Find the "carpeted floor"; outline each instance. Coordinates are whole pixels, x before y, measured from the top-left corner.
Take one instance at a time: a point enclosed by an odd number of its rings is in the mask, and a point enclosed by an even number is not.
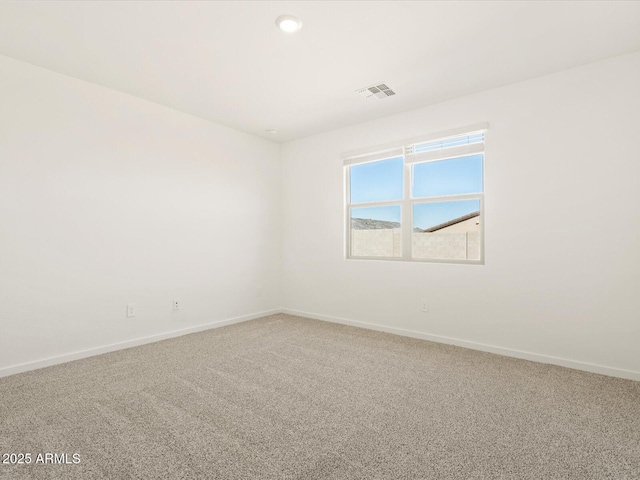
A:
[[[273,316],[0,379],[0,453],[32,453],[31,465],[0,465],[0,478],[5,479],[311,479],[640,479],[640,383],[525,361],[408,338],[285,315]],[[35,463],[39,453],[67,454],[70,463],[78,453],[80,464]]]

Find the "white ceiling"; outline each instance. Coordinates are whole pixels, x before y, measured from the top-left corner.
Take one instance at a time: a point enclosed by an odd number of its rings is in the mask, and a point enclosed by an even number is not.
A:
[[[101,2],[45,2],[0,2],[0,54],[147,99],[210,120],[277,141],[286,141],[438,102],[640,49],[640,2],[531,2],[331,1]],[[383,80],[398,94],[383,100],[365,99],[353,92],[359,88]],[[303,28],[292,36],[275,29],[275,18],[282,14],[296,14],[303,22]],[[278,129],[277,135],[266,134],[266,129]]]

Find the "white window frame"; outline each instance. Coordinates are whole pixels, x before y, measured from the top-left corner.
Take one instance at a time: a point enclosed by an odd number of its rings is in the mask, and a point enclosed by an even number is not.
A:
[[[345,258],[351,260],[373,260],[478,265],[484,265],[485,252],[484,171],[484,148],[486,140],[486,132],[489,127],[488,123],[483,123],[437,133],[430,135],[356,151],[347,152],[342,155],[345,185],[344,194],[345,233],[344,238]],[[463,200],[480,200],[480,260],[412,258],[413,206],[419,204],[458,201]],[[411,194],[412,186],[412,167],[417,164],[463,157],[476,154],[483,154],[482,182],[483,191],[479,193],[435,196],[414,198]],[[360,256],[351,256],[351,208],[392,206],[399,205],[401,210],[402,257]],[[403,157],[403,198],[399,200],[355,203],[350,203],[350,166],[400,157]],[[476,133],[485,133],[484,142],[414,153],[414,146],[420,144],[448,139],[454,137],[470,135]]]

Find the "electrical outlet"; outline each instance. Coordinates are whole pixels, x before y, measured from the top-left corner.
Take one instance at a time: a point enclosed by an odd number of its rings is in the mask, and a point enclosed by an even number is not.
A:
[[[174,299],[173,302],[173,310],[177,310],[180,309],[181,305],[181,301],[177,299]]]
[[[127,304],[126,311],[126,316],[129,317],[134,317],[136,316],[137,304]]]
[[[421,302],[421,311],[424,312],[429,312],[429,303],[427,299],[422,299]]]

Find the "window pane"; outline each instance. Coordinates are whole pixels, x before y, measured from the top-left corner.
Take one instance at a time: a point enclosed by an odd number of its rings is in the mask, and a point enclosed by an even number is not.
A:
[[[479,193],[483,191],[482,173],[483,163],[483,154],[478,154],[459,158],[414,164],[413,169],[413,179],[412,194],[414,198],[434,196],[460,194]]]
[[[420,153],[429,151],[440,150],[457,146],[479,143],[484,143],[484,133],[479,132],[473,134],[456,136],[442,140],[433,141],[414,145],[413,149],[415,153]]]
[[[414,204],[413,211],[412,258],[419,259],[476,260],[480,260],[481,223],[480,208],[480,200],[470,200]]]
[[[352,208],[350,221],[351,225],[351,257],[401,257],[401,209],[400,205],[379,207]]]
[[[357,165],[350,167],[350,203],[356,203],[396,200],[402,199],[403,195],[403,161],[402,156],[390,159]]]

